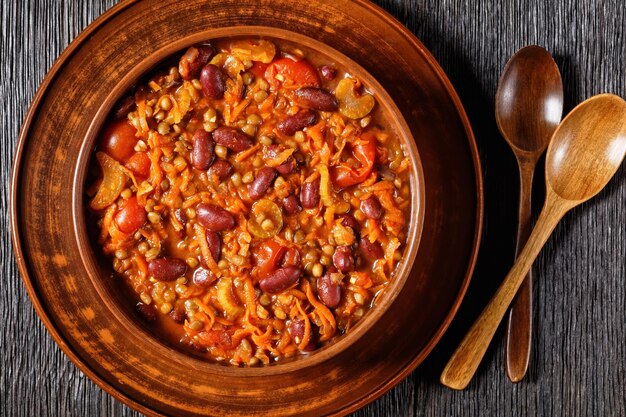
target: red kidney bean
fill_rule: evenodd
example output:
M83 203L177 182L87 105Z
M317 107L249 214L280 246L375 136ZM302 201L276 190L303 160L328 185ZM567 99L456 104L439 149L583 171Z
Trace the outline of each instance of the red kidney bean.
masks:
M375 243L370 242L368 238L362 238L359 243L359 248L363 254L368 260L373 261L377 259L380 259L384 257L384 253L381 244L378 242L373 242Z
M186 316L184 305L182 302L177 302L173 309L170 312L170 317L176 322L181 324L185 322Z
M293 156L289 156L283 163L275 168L281 175L287 175L294 171L297 167L297 162ZM272 145L267 148L266 153L267 157L271 158L275 158L283 149L277 145Z
M317 120L317 116L314 111L309 109L305 109L300 111L294 115L288 116L277 124L277 129L282 133L289 136L293 136L296 132L302 130L306 127L313 125Z
M210 250L212 256L215 262L218 262L221 254L221 246L222 242L219 233L211 231L206 231L206 240Z
M318 178L312 181L303 183L301 191L301 198L302 206L307 209L311 209L317 207L320 201L320 179Z
M211 99L220 99L223 97L226 87L222 72L218 67L212 64L207 64L202 69L200 76L200 80L204 94Z
M329 81L333 80L336 76L337 72L335 68L325 65L320 68L320 71L322 75L322 76L325 80Z
M214 175L220 180L221 180L228 176L232 173L233 169L232 165L228 161L220 159L213 164L210 169L209 172L210 175Z
M148 264L148 269L151 276L160 281L172 281L184 275L188 266L183 260L176 258L164 258L166 257L152 260Z
M304 337L305 327L305 322L300 319L294 319L289 321L287 325L287 330L293 342L299 345L302 341ZM316 335L314 332L314 325L315 324L311 323L311 330L309 343L301 351L308 352L314 350L315 346L315 342L314 340Z
M134 109L136 104L132 96L127 96L123 98L116 104L114 114L114 119L122 119L127 117L128 113Z
M208 287L214 283L218 279L210 270L200 267L194 271L193 278L193 283L201 287Z
M186 53L181 58L179 65L179 72L184 80L190 80L197 76L202 67L206 65L214 54L215 50L209 45L203 44L205 45L197 45L188 49ZM192 48L196 49L197 53L193 53Z
M197 217L200 224L209 230L214 232L231 229L235 226L236 222L234 216L226 210L216 205L204 203L199 203L196 208Z
M354 262L352 250L349 246L338 246L335 250L333 257L333 263L336 268L340 271L344 273L352 271L354 268Z
M280 261L280 266L282 267L295 266L299 266L301 262L301 258L300 251L294 247L289 247L283 255Z
M383 207L375 196L370 196L365 200L361 201L360 206L361 211L369 218L374 219L378 219L382 216L383 212Z
M136 309L140 316L148 322L152 322L156 321L157 317L156 311L155 311L154 307L145 304L141 302L140 302L136 304Z
M275 168L282 175L287 175L295 171L297 167L297 163L295 159L291 156L285 161L285 162Z
M269 167L264 167L258 171L255 179L248 187L248 196L254 200L257 200L264 196L272 184L272 183L278 175L277 171L273 168Z
M317 290L320 301L330 308L334 308L337 307L341 299L341 286L337 283L333 282L331 275L332 271L327 271L323 276L317 279Z
M192 138L192 144L191 161L194 168L201 170L205 170L209 168L214 158L214 142L210 134L203 129L197 129Z
M360 226L356 219L350 214L344 214L344 215L340 217L343 219L341 224L344 226L352 228L355 233L358 233L360 230Z
M325 111L329 112L334 111L338 108L338 102L334 96L322 88L310 87L304 87L296 90L295 93L295 99L296 103L302 106L307 107L321 111Z
M187 224L187 217L184 211L180 208L179 208L175 210L174 214L177 220L181 223L183 227Z
M235 152L240 152L249 148L253 145L252 140L242 132L234 128L222 126L213 131L212 135L215 142Z
M284 198L283 201L283 209L284 207L286 213L291 215L300 212L302 209L301 205L298 199L295 195L288 195L290 196Z
M302 269L294 266L290 266L288 267L280 268L272 272L259 282L260 289L268 293L278 293L288 288L297 283L302 273Z

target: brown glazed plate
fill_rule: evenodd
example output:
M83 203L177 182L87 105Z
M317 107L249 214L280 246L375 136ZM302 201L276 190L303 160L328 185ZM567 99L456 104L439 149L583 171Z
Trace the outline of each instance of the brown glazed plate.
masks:
M21 131L13 169L11 189L11 218L13 243L21 274L35 309L57 343L80 370L113 396L146 415L345 415L376 399L415 369L434 347L454 316L469 284L478 248L482 222L482 185L478 155L469 122L449 81L430 53L408 30L381 9L365 1L308 1L306 8L293 1L222 1L127 0L112 8L81 33L55 63L34 98ZM332 47L367 70L384 88L403 114L397 125L410 129L421 162L417 218L411 219L413 229L422 229L407 250L409 259L416 251L413 269L376 317L336 343L306 358L264 368L244 369L221 366L197 359L153 337L133 315L121 292L109 285L87 241L81 209L86 161L102 123L117 98L146 71L146 62L154 63L199 41L238 35L287 37L333 56ZM269 28L288 29L302 37ZM310 37L328 46L319 46Z

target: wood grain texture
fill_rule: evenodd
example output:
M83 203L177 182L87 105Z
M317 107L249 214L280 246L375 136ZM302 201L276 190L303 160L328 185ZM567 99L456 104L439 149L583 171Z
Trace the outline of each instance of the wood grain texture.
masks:
M380 400L357 412L356 416L549 416L626 415L626 283L626 170L623 165L616 177L598 197L567 214L535 263L535 320L534 349L528 377L520 385L510 385L503 370L502 337L500 332L468 390L459 393L441 387L436 380L445 362L513 262L517 191L515 160L497 130L493 113L493 101L499 72L510 55L525 44L537 43L553 53L563 74L567 111L583 99L606 90L626 97L626 14L621 0L594 2L566 0L536 3L528 0L464 0L382 0L378 3L403 22L425 43L449 75L469 114L481 152L485 181L486 217L483 246L474 280L459 315L437 349L418 370ZM10 167L19 127L38 84L61 51L87 24L116 2L109 0L70 1L28 0L0 4L2 74L0 92L3 106L0 132L2 197L0 201L2 232L1 262L4 287L0 295L1 318L0 323L0 416L139 416L107 395L77 370L55 345L34 312L17 271L10 244L8 225L8 186ZM543 177L539 174L534 201L541 205Z

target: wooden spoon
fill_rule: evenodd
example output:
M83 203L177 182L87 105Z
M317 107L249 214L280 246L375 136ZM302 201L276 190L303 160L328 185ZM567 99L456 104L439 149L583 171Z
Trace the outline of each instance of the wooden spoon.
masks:
M563 87L560 72L550 53L541 47L532 45L522 48L508 61L501 76L496 95L496 120L500 131L510 146L517 160L520 185L516 257L520 252L531 233L531 200L533 177L537 162L547 147L561 119L563 107ZM506 336L505 351L506 372L511 381L520 382L527 372L531 348L532 322L532 271L529 271L520 289L510 310Z
M502 319L536 257L559 221L567 211L596 195L608 182L620 166L626 152L626 102L616 95L602 94L593 97L578 105L560 124L553 136L546 157L546 199L540 216L527 242L508 275L500 286L490 302L473 325L443 370L440 380L442 384L454 389L463 389L468 385L487 349Z

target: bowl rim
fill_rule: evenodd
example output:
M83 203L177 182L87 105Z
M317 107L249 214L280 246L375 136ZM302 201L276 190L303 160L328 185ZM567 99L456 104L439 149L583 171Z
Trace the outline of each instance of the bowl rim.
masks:
M343 351L372 328L390 307L411 274L423 230L425 187L423 168L417 147L411 131L400 110L381 84L359 64L337 50L308 36L275 27L249 25L207 29L176 40L165 47L149 53L121 78L100 105L91 121L79 150L72 183L72 203L73 233L80 255L83 266L92 284L103 301L109 300L110 284L105 282L94 253L94 245L89 238L85 218L86 209L84 195L86 176L98 137L106 123L114 105L139 80L174 55L197 43L222 39L257 38L288 42L329 58L336 64L361 80L377 99L377 106L382 109L381 114L388 122L393 134L397 136L411 163L410 181L411 189L411 207L408 224L407 241L403 249L403 257L394 271L394 277L385 289L381 297L377 297L377 302L355 326L342 335L335 335L330 343L308 354L299 354L285 360L258 367L238 367L223 363L214 363L183 352L188 357L222 368L228 367L227 371L243 376L274 375L310 367L329 359ZM158 340L168 351L180 353L182 349L177 349L169 343L164 343L158 332L148 332L145 327L137 324L117 303L104 302L113 318L129 332L142 332L147 336Z
M57 75L76 51L90 35L119 13L136 4L139 0L125 0L108 9L87 26L61 53L42 80L28 107L19 135L13 158L10 186L10 216L11 238L16 259L22 280L32 303L40 319L58 346L79 369L102 389L117 399L137 410L148 415L164 415L160 411L145 405L114 386L87 362L82 357L74 347L65 341L65 337L52 319L32 280L21 239L18 209L18 195L23 155L34 116L48 90L49 85L55 80ZM475 138L467 115L457 94L446 74L433 56L415 35L389 13L380 7L365 0L353 0L362 8L368 10L383 20L422 54L425 62L431 69L443 86L453 105L466 136L474 172L476 191L474 233L463 278L449 310L430 340L412 358L403 369L384 381L369 393L333 412L333 414L344 414L354 411L379 397L407 376L432 350L444 334L457 312L469 286L476 262L483 226L483 214L484 204L482 171Z

